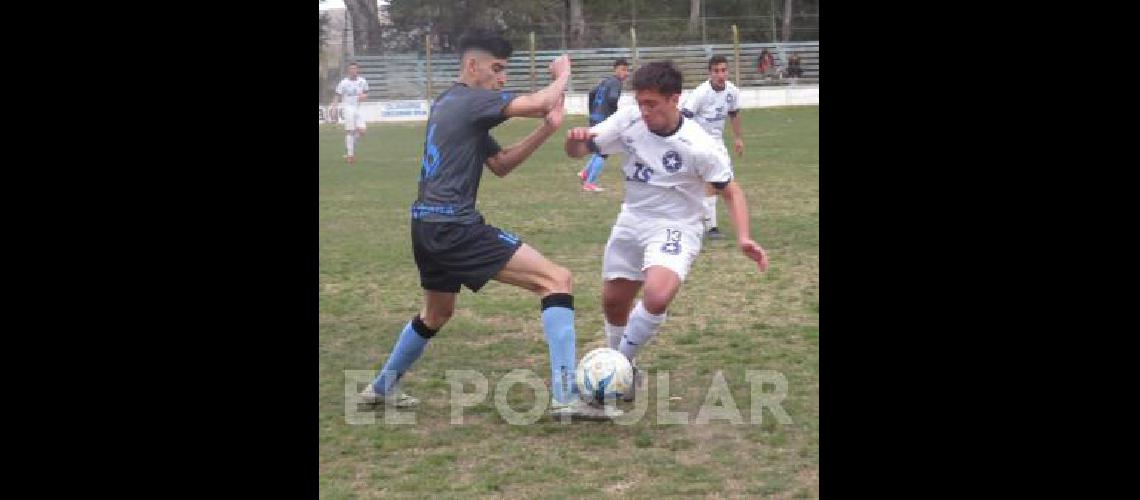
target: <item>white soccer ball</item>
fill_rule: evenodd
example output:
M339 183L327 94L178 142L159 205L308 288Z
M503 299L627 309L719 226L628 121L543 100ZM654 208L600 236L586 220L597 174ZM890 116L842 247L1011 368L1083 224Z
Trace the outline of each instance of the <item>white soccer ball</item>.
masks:
M633 390L633 369L627 358L619 351L607 347L592 350L582 358L576 370L576 384L583 398L588 401L603 401L616 398Z

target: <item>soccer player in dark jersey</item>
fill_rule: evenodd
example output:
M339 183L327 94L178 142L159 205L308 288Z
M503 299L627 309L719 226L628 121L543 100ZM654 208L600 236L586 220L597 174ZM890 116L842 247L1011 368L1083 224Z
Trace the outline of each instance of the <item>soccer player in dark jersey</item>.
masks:
M606 77L589 93L589 125L593 126L603 121L616 111L621 93L622 84L629 74L629 65L625 58L618 58L613 64L613 74ZM596 182L604 166L604 162L608 155L594 154L583 169L578 174L583 182L582 190L593 192L602 191L605 189L597 187Z
M384 367L359 396L367 403L387 402L398 407L414 406L419 401L396 390L396 385L452 315L461 284L476 292L492 279L534 292L541 298L541 319L551 359L552 415L589 418L593 413L604 419L608 414L604 409L588 406L580 400L573 377L576 366L572 278L570 270L553 263L514 234L487 224L475 206L477 193L484 166L500 178L510 173L560 128L563 117L564 92L572 68L567 56L558 57L549 65L553 81L546 87L532 94L516 95L501 90L506 82L506 65L513 49L507 40L485 31L473 30L459 39L460 74L458 81L435 100L429 114L416 201L411 206L411 238L425 303L420 313L404 326ZM488 131L511 117L544 118L538 128L516 144L502 148Z

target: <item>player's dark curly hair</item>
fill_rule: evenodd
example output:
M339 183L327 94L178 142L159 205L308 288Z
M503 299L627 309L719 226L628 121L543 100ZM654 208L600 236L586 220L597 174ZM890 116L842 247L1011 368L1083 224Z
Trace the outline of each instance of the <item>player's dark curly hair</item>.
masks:
M708 63L708 69L711 70L714 65L721 63L727 64L727 60L725 56L721 55L716 55L711 57Z
M479 49L487 52L500 59L508 59L514 50L510 42L497 34L483 29L470 29L463 34L459 39L458 44L458 53L461 57L467 51L471 49Z
M637 69L633 76L632 85L635 91L646 90L654 90L664 95L681 94L683 78L681 72L669 61L648 63Z

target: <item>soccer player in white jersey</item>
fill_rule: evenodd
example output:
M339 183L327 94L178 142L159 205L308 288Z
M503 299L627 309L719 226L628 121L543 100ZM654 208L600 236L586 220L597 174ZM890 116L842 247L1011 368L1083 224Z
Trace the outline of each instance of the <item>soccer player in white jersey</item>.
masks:
M709 79L699 85L686 97L681 106L684 116L694 119L715 141L721 149L725 149L722 137L726 116L731 120L734 139L734 150L737 155L742 155L744 150L741 127L741 119L738 113L739 107L739 91L732 82L727 81L728 67L726 58L720 55L711 57L708 64ZM704 202L705 223L709 239L724 239L717 226L716 192L711 185L706 187Z
M344 157L348 163L355 163L355 144L358 138L364 134L366 127L363 117L359 112L359 104L366 99L369 88L366 80L358 75L358 65L354 62L349 64L347 71L348 75L338 83L330 109L334 119L338 104L343 97L344 108L346 153Z
M639 68L632 77L638 107L622 108L598 125L570 129L564 147L569 156L579 158L590 152L601 154L624 153L623 168L625 179L624 201L606 246L603 265L603 301L606 334L609 346L618 349L632 361L639 349L656 335L666 317L666 311L701 248L703 197L706 183L711 183L726 200L741 252L758 263L761 273L768 268L766 251L751 238L746 200L741 188L733 179L727 154L694 120L684 118L678 107L682 86L682 74L670 62L653 62ZM644 288L642 300L634 304L637 293ZM632 401L632 393L624 398Z

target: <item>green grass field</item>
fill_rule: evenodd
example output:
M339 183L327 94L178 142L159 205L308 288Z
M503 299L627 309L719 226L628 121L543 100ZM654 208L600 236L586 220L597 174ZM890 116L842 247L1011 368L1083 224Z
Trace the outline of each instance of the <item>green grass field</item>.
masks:
M403 381L404 390L423 400L412 425L385 425L381 409L374 424L351 425L345 421L345 370L376 370L383 363L401 328L420 309L422 297L409 239L409 207L415 196L424 132L423 124L372 125L357 147L357 164L345 165L343 131L333 126L319 126L319 481L321 497L564 497L580 495L805 498L818 498L818 193L818 107L743 110L746 153L734 159L736 176L749 198L754 238L770 252L771 268L764 275L736 249L724 202L719 202L720 226L731 238L706 243L657 338L640 352L638 363L651 372L645 417L632 425L592 422L560 423L544 418L531 425L510 425L494 408L495 384L512 369L528 368L545 380L550 373L537 296L494 281L477 294L463 290L455 314ZM505 179L485 171L478 200L488 223L511 231L574 274L578 355L604 344L600 303L602 252L623 195L618 154L610 158L599 182L605 193L582 193L576 173L586 161L567 158L562 150L563 130ZM707 424L671 425L658 421L659 403L694 420L718 371L722 372L744 425L716 419ZM752 416L746 370L775 370L788 379L788 394L781 404L793 423L779 424L770 410ZM486 375L491 389L485 402L464 410L464 424L452 425L446 370L471 369ZM517 118L496 128L492 134L506 147L529 133L539 121ZM534 391L517 385L506 394L514 410L522 412L534 405ZM656 372L669 371L669 394L680 400L658 400ZM585 125L584 116L568 116L562 128Z

